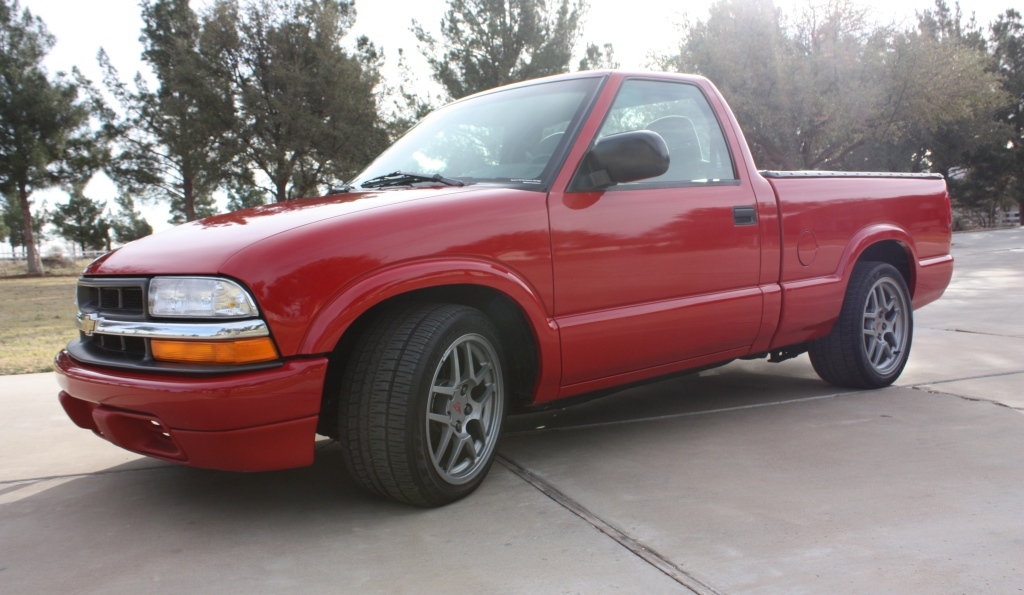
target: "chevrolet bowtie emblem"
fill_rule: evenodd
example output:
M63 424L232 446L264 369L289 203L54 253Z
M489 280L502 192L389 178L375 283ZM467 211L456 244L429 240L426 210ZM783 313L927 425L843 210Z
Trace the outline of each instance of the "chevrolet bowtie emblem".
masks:
M97 325L97 319L94 314L82 314L80 313L78 317L78 325L80 330L87 336L91 336L95 330Z

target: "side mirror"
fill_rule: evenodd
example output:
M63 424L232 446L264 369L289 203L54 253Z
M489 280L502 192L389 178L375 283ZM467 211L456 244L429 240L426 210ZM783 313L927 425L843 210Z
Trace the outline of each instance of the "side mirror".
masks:
M659 176L667 172L670 163L669 150L663 138L655 132L647 130L637 130L608 136L600 139L586 155L570 187L573 191L586 191L606 188L617 184L641 180Z

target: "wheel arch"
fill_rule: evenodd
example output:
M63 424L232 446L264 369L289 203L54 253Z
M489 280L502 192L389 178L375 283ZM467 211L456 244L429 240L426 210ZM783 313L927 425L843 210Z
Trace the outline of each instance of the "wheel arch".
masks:
M330 364L322 398L320 434L331 435L332 413L337 411L334 403L342 372L358 336L374 318L389 309L413 302L454 303L478 308L490 318L500 332L510 374L510 404L513 411L548 393L556 394L561 366L557 327L547 314L542 301L535 291L512 271L495 263L465 259L411 262L381 270L350 283L336 293L312 323L301 345L301 354L329 353Z
M876 262L883 262L891 265L899 271L913 296L916 277L915 268L911 264L912 253L906 245L894 239L888 239L875 242L864 249L858 257L857 262L871 261Z
M869 227L861 230L851 239L840 261L839 271L843 279L843 296L855 266L860 262L867 261L884 262L890 264L901 273L913 298L915 291L918 262L914 241L907 231L894 225L883 224Z

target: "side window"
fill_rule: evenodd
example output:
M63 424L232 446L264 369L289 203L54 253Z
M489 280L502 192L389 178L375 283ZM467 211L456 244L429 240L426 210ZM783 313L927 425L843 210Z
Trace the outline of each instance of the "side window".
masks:
M705 96L696 85L663 81L627 80L622 85L599 133L598 138L618 133L646 129L660 134L669 148L670 164L668 171L662 176L619 186L634 187L655 183L661 185L668 183L705 183L736 179L734 167L719 123Z

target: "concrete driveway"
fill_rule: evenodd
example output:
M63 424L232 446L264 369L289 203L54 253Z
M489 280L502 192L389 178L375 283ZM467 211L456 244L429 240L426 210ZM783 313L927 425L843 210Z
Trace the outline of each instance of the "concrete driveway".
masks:
M57 384L49 373L0 379L0 593L76 592L535 592L879 593L1022 592L1024 579L1024 229L955 235L956 274L945 298L917 313L912 360L897 386L878 391L837 390L818 380L805 356L784 363L744 362L623 392L570 409L513 417L499 459L482 488L466 500L438 510L413 509L364 495L344 475L337 447L324 440L314 466L292 471L245 475L182 468L129 454L71 425L56 401Z

